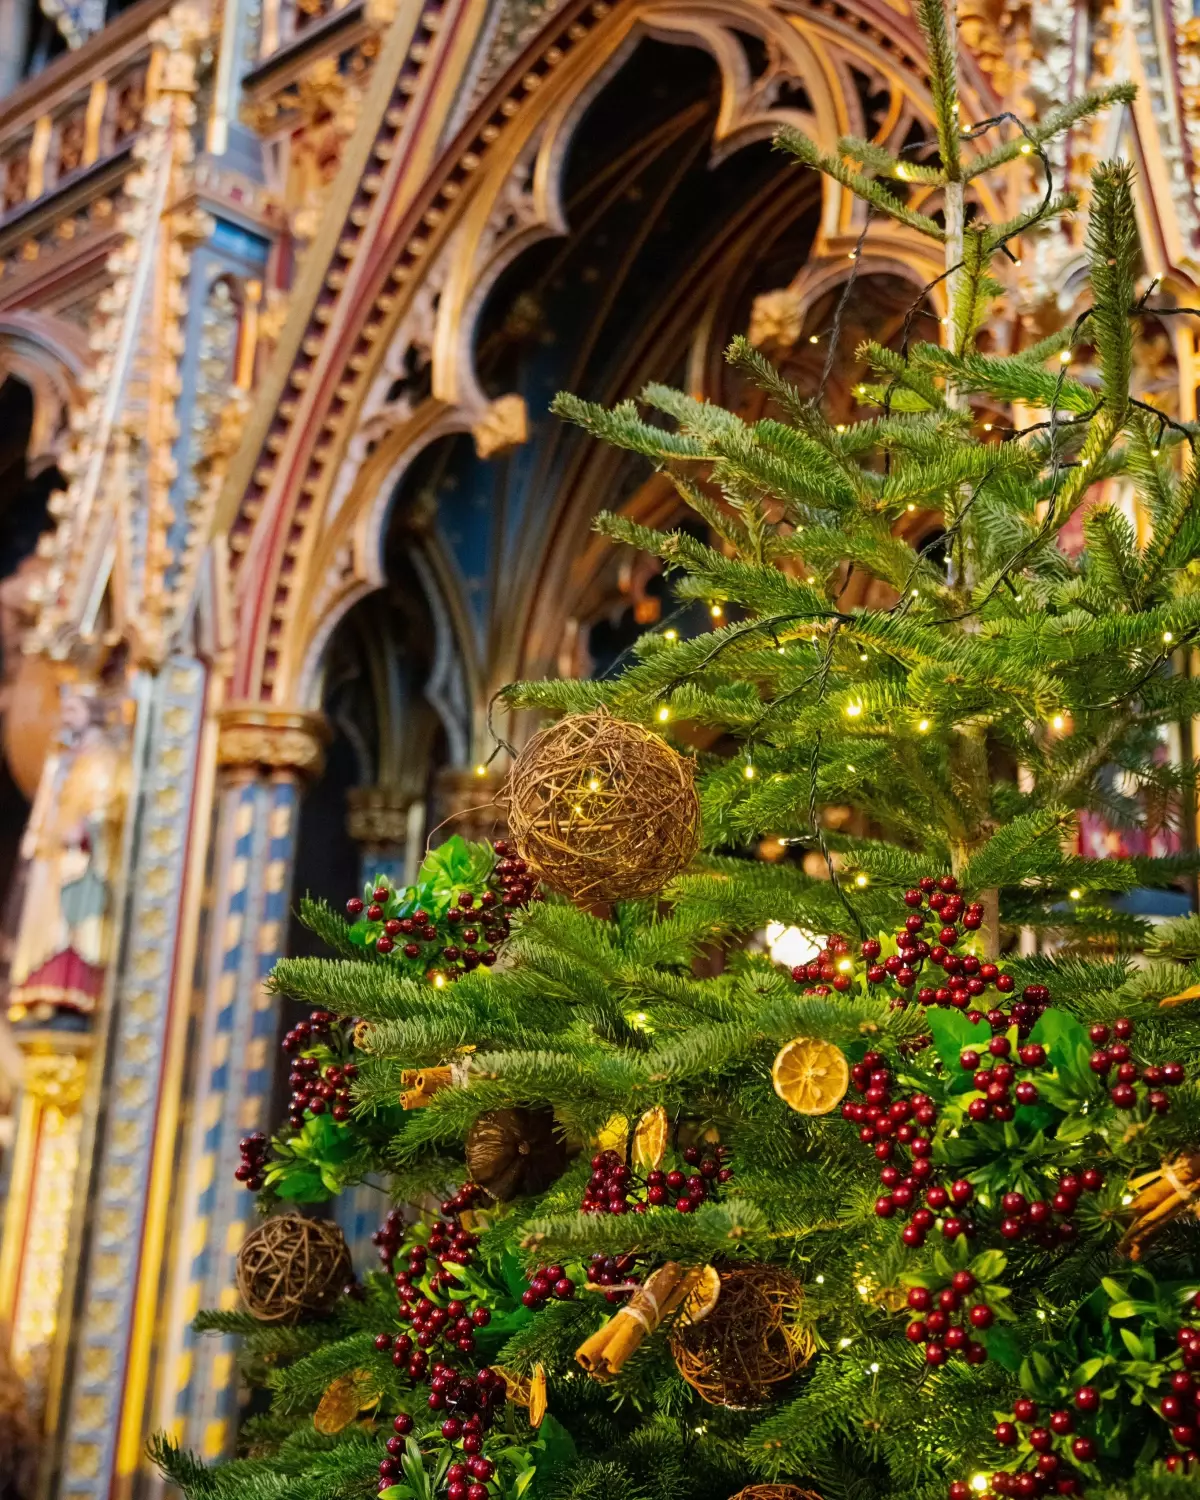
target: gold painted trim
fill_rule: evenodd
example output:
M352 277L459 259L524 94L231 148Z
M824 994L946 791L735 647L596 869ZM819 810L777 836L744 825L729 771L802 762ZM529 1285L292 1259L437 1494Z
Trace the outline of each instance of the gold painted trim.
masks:
M22 1090L3 1229L3 1241L0 1245L0 1323L10 1336L26 1233L34 1165L36 1158L43 1106L30 1090Z

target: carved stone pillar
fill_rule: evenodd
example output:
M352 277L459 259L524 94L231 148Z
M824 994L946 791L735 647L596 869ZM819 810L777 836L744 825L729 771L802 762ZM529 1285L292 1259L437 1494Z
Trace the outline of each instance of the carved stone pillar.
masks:
M492 839L503 836L504 824L503 812L498 800L505 781L503 774L491 768L446 767L437 774L434 817L431 821L436 827L431 829L432 842L437 842L456 833L469 840Z
M328 731L323 716L256 705L231 705L220 711L217 747L218 780L211 848L206 937L197 962L198 1015L191 1123L174 1200L177 1217L176 1249L170 1280L171 1323L165 1349L156 1423L208 1458L228 1453L236 1427L237 1377L232 1340L195 1336L188 1325L200 1307L235 1307L234 1268L236 1253L254 1217L254 1196L233 1180L240 1136L255 1128L269 1129L270 1092L278 1053L279 1002L264 983L286 942L299 803L304 783L320 772Z
M347 795L347 831L361 851L362 877L367 880L378 874L386 874L398 885L411 884L419 865L425 817L424 799L420 788L406 785L376 785L350 788Z
M92 1039L87 1032L46 1030L24 1032L17 1040L22 1054L21 1093L4 1217L4 1234L0 1256L0 1326L8 1326L13 1364L26 1383L31 1413L40 1419L58 1322L83 1121L81 1109Z

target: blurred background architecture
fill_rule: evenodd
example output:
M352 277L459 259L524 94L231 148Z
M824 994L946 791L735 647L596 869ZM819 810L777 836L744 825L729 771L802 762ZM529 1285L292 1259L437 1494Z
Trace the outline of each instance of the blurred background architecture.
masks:
M487 726L491 696L515 676L599 673L672 606L652 564L595 540L588 523L604 507L661 524L677 511L668 483L547 416L548 399L563 386L609 402L666 379L755 415L758 398L723 366L722 348L744 329L803 387L830 362L834 411L852 411L859 337L899 340L909 310L930 338L944 309L926 248L770 149L772 130L792 120L826 144L849 132L921 154L931 148L922 54L905 0L0 0L0 889L6 890L0 1068L5 1193L0 1262L0 1327L42 1435L41 1495L72 1500L151 1495L159 1486L141 1457L148 1432L164 1427L209 1456L229 1449L237 1423L232 1351L188 1332L195 1310L232 1301L232 1262L253 1204L233 1181L238 1138L271 1114L281 1011L261 982L278 955L304 942L289 916L296 891L344 898L377 868L403 876L439 827L491 829L502 766ZM1089 166L1118 151L1136 161L1147 278L1179 306L1200 304L1200 23L1185 0L959 0L972 121L1048 109L1103 80L1134 79L1137 104L1070 138L1055 179L1086 197ZM1022 243L993 347L1016 347L1072 315L1084 272L1077 224ZM1185 422L1196 419L1198 321L1180 317L1147 325L1138 356L1144 398ZM992 214L1006 218L1043 191L1029 159L1019 159ZM1119 828L1084 827L1089 853L1123 846ZM927 539L939 518L914 512L905 524ZM1190 724L1161 753L1192 755ZM1192 826L1159 835L1194 847ZM703 608L672 628L705 629Z

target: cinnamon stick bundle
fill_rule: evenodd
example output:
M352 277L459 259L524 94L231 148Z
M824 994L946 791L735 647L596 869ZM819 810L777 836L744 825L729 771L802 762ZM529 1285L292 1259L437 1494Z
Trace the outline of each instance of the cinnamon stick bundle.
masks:
M674 1262L667 1262L650 1275L632 1296L631 1300L580 1346L575 1358L589 1374L602 1381L615 1375L648 1334L653 1332L669 1314L679 1307L704 1276L705 1267L684 1268Z
M1200 1153L1165 1161L1158 1171L1131 1184L1140 1188L1131 1206L1132 1220L1118 1247L1120 1251L1135 1260L1140 1258L1144 1244L1170 1220L1190 1209L1194 1211L1200 1209Z

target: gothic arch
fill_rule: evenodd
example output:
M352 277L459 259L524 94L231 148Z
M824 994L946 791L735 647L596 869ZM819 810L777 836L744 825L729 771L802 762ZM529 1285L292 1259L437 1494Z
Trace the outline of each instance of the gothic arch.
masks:
M752 0L631 0L611 8L601 1L562 10L481 103L430 172L409 213L391 218L359 203L339 238L329 225L330 267L307 330L300 330L283 400L256 462L246 452L224 499L242 606L235 694L294 702L313 682L314 651L339 614L377 578L380 516L398 477L421 446L442 434L470 430L489 414L471 362L474 322L487 291L521 249L564 228L557 193L564 154L581 111L641 34L703 47L720 67L723 95L713 149L720 152L767 132L782 115L772 108L772 89L790 79L792 101L784 106L827 146L846 130L864 129L857 74L887 85L888 108L874 135L889 139L930 115L912 22L883 0L825 1L818 9ZM826 280L845 274L847 253L863 228L859 206L836 185L825 182L813 263L824 263ZM867 261L920 277L928 265L928 250L887 226L872 223L863 242ZM385 395L398 378L387 362L415 347L428 368L428 390L393 422L381 418ZM972 75L964 107L977 112L992 105L983 75ZM755 73L738 34L755 38L767 61Z
M10 374L23 381L31 390L35 404L28 450L28 464L34 470L48 466L63 448L71 411L79 396L79 381L86 364L86 345L80 330L48 314L11 310L0 314L0 383Z

